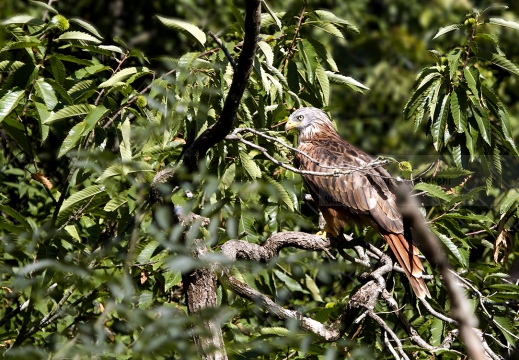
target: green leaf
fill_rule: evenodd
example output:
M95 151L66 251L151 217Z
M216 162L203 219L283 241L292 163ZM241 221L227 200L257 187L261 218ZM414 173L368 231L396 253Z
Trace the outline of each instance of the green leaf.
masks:
M7 60L2 60L4 61L0 61L0 71L12 71L16 70L25 65L25 63L21 61Z
M519 198L519 192L515 189L510 189L507 194L500 207L500 214L505 214Z
M489 118L488 111L480 106L478 100L473 96L468 96L474 106L472 107L472 111L478 125L480 134L486 143L490 145L491 144L490 133L490 122Z
M439 178L450 178L448 179L454 178L458 178L463 176L467 176L473 174L473 172L462 168L458 168L450 167L445 169L437 171L436 176Z
M431 119L432 123L431 129L431 133L433 138L433 145L437 151L441 149L443 144L443 137L445 129L447 125L448 109L450 94L447 94L443 99L441 103L436 105L435 118Z
M204 32L194 25L191 24L179 19L169 18L164 17L156 15L159 20L165 25L170 28L177 30L192 37L192 38L196 40L204 47L206 40L206 36Z
M504 56L502 55L496 54L492 54L492 58L491 61L496 65L504 69L517 76L519 76L519 67Z
M62 84L63 84L64 81L67 75L66 74L66 70L63 64L59 59L54 56L53 56L49 58L49 60L51 65L51 69L50 69L57 83Z
M98 44L102 42L97 38L87 33L82 32L78 31L67 31L60 35L57 39L58 40L77 40L90 42Z
M37 91L43 100L48 110L53 110L56 105L57 105L58 101L58 100L54 91L53 87L51 85L44 81L44 79L40 78L35 83L35 87Z
M131 161L132 157L131 144L130 140L131 130L131 126L129 118L127 117L125 121L121 124L121 130L122 140L120 144L120 150L121 156L123 163L126 163Z
M266 327L260 329L260 333L263 335L270 335L283 336L287 336L291 335L291 331L288 329L281 327Z
M96 106L88 104L81 104L77 105L71 105L64 108L56 112L51 114L48 119L44 121L44 124L49 124L55 121L76 116L84 115L88 113L96 108Z
M458 67L459 61L463 52L461 48L457 48L453 50L447 55L447 59L449 64L450 75L450 79L453 79L456 74Z
M337 17L336 15L329 11L325 10L316 10L315 12L318 16L321 21L325 21L333 23L338 25L345 26L347 29L356 33L360 33L359 29L354 25L348 21L344 19Z
M423 182L419 183L414 186L414 190L425 191L429 196L440 199L445 201L449 201L451 197L451 196L444 191L441 187L435 184L434 184Z
M325 61L330 70L335 73L339 72L338 66L337 65L332 55L323 44L316 39L312 37L311 37L307 39L311 44L320 58Z
M361 90L368 90L370 89L358 81L350 77L345 76L328 71L326 71L326 73L329 79L332 83L335 83L348 86L354 90L360 92L364 92Z
M68 208L73 206L79 202L83 200L91 198L96 195L105 192L105 186L99 185L91 185L80 191L75 193L65 200L60 208L59 213L63 212Z
M88 66L84 68L78 70L74 72L74 78L77 79L82 79L89 76L105 70L109 70L111 68L108 66L106 66L102 64L96 64L94 65Z
M466 258L460 250L459 248L449 237L434 230L433 230L448 250L450 254L454 256L463 267L467 267L468 266L468 262Z
M479 98L479 93L477 89L477 84L479 77L479 72L475 69L472 71L467 68L464 68L464 76L468 86L473 95Z
M100 105L88 113L88 115L84 118L85 126L84 132L85 134L89 132L94 128L97 123L108 111L103 105Z
M294 205L288 193L285 189L281 184L270 177L266 175L264 175L264 177L270 185L271 185L275 188L277 193L279 197L285 204L289 209L293 211L294 209Z
M261 178L262 174L260 169L258 166L251 157L249 153L244 150L240 150L239 153L241 163L247 174L253 179Z
M269 6L265 0L262 0L262 5L267 11L270 16L276 25L279 30L283 29L282 28L282 24L280 20L276 14Z
M325 301L321 297L319 288L313 279L307 274L305 274L305 282L306 286L310 292L314 301L317 301L321 302Z
M7 19L0 22L0 26L5 26L15 24L24 24L40 26L45 24L42 20L34 17L30 15L26 15L22 14L23 15L17 15Z
M95 36L100 39L103 39L103 37L95 27L91 24L84 20L77 18L70 18L69 21L76 24L80 26Z
M298 282L286 274L278 270L273 270L274 274L279 278L288 289L295 292L297 291L302 292L306 292Z
M117 194L109 201L108 201L103 209L104 211L111 212L117 209L121 206L128 202L128 191L124 191L122 192ZM140 262L144 262L148 260L149 258L143 261L139 260L136 261ZM141 254L142 256L142 251Z
M499 18L489 18L488 22L491 24L498 25L510 28L515 30L519 30L519 23L512 21L506 20Z
M124 164L118 163L112 164L104 170L100 177L96 179L96 182L101 182L111 177L118 176L125 176L129 173L138 172L152 172L154 171L153 167L149 164L145 162L141 161L132 161L123 165Z
M315 74L318 81L323 95L323 103L326 107L327 106L330 98L330 86L329 79L324 68L319 64L315 70Z
M303 24L309 24L315 27L324 31L329 34L342 39L345 37L342 33L334 24L321 22L306 22Z
M121 82L125 80L132 75L141 73L144 74L152 72L146 67L129 67L131 68L126 68L121 70L114 74L111 78L100 84L99 83L99 88L109 87L115 85L119 82Z
M309 41L304 38L300 43L299 50L300 54L308 74L308 78L313 85L313 83L315 70L318 64L317 55L313 47Z
M458 133L462 133L465 131L466 127L466 121L464 113L461 110L460 105L458 99L457 91L453 91L451 94L450 103L450 107L452 116Z
M433 40L449 32L456 30L460 28L465 28L465 25L463 24L453 24L446 26L439 29L439 30L433 38Z
M264 41L260 41L259 43L258 41L258 46L261 50L265 56L266 61L269 66L272 66L273 64L274 58L274 54L270 45Z
M0 205L0 211L4 211L3 212L17 220L27 231L31 230L31 226L29 224L26 220L24 216L14 209L7 205Z
M469 150L470 156L470 161L474 161L475 158L478 154L477 142L479 135L478 130L473 127L470 124L465 131L466 143L467 149Z
M82 135L86 125L84 120L74 126L69 132L67 136L64 140L59 151L58 158L62 157L65 154L76 146Z
M40 7L54 14L58 14L57 10L43 2L35 0L30 0L29 2L33 5Z
M0 99L0 123L14 110L20 101L24 96L26 90L19 90L15 91L10 91Z

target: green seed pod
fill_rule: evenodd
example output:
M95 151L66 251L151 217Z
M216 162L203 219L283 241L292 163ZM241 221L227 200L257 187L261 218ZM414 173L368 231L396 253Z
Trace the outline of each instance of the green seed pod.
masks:
M139 95L136 100L136 103L139 108L142 108L146 106L147 105L147 101L145 97L141 95Z
M67 31L70 25L68 19L63 16L58 14L53 17L50 22L51 26L57 28L59 32Z

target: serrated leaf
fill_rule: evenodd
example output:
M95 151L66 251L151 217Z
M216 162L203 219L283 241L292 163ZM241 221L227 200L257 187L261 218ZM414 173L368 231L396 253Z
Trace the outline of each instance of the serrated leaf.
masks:
M165 25L170 28L177 30L192 37L192 38L196 40L204 47L206 40L206 36L204 32L194 25L179 19L169 18L164 17L156 15L159 20Z
M125 121L121 124L121 129L122 140L120 144L120 150L121 156L123 163L126 163L131 161L132 157L130 137L131 133L131 126L129 118L127 117Z
M479 93L477 87L477 83L479 76L479 72L475 69L472 71L467 68L464 68L464 76L468 86L473 95L479 98Z
M477 154L478 156L477 141L479 135L478 131L470 125L466 129L465 133L467 150L468 148L470 155L470 161L474 161L474 160Z
M97 73L105 70L109 70L111 68L108 66L106 66L102 64L96 64L94 65L88 66L78 70L74 72L74 78L77 79L83 79L83 78ZM69 93L71 92L70 90Z
M68 198L64 201L58 213L64 212L67 208L71 207L81 201L92 197L98 194L105 192L105 187L101 185L91 185L80 191L73 194Z
M463 267L467 267L468 263L467 264L467 260L460 250L458 246L447 236L436 231L435 232L436 234L448 250L458 261Z
M286 274L278 270L273 270L274 274L278 277L289 290L294 291L305 292L304 290L301 286L297 281Z
M35 87L37 91L43 100L48 110L53 110L56 105L57 105L58 101L58 100L54 91L53 87L51 85L44 81L44 79L40 78L35 83Z
M422 182L420 183L419 183L414 186L414 190L425 191L429 196L440 199L445 201L449 201L451 197L439 186L438 185L429 183Z
M282 185L278 182L266 175L264 175L268 183L272 185L276 190L280 198L290 210L294 211L294 205L288 193Z
M453 91L451 94L450 103L450 107L452 116L458 133L462 133L465 131L466 127L466 120L464 114L462 113L458 99L457 91Z
M121 82L125 80L131 76L135 74L142 73L147 73L152 72L146 67L129 67L131 68L126 68L121 70L114 74L111 78L100 84L99 83L99 88L102 88L112 86L119 82Z
M86 125L84 121L82 121L74 126L69 132L67 136L64 140L59 151L58 158L62 157L65 154L76 146L82 135Z
M165 278L164 291L168 291L170 289L174 286L177 286L182 280L182 276L181 272L174 272L170 270L165 274Z
M14 71L25 65L25 63L21 61L7 60L2 60L4 61L0 61L0 71Z
M17 91L13 91L9 92L0 99L0 123L14 110L20 101L24 96L26 90L19 90Z
M304 24L309 24L315 27L324 31L329 34L342 39L345 37L342 33L334 24L322 22L307 22Z
M99 32L93 25L86 21L78 18L70 18L69 21L76 24L80 26L95 36L100 39L103 39L103 37Z
M94 128L97 123L108 111L103 105L100 105L88 113L88 115L84 118L85 126L84 132L85 134L89 132Z
M81 237L80 237L76 227L75 225L68 225L65 227L65 231L73 238L78 241L81 241Z
M313 85L314 75L316 67L318 66L317 55L313 47L309 41L304 39L300 42L299 51L302 59L308 74L308 78Z
M66 74L66 70L62 62L57 58L53 56L49 58L49 59L51 66L51 71L54 78L59 84L63 84L64 81L67 75Z
M438 151L442 148L443 144L443 137L446 126L447 121L448 109L450 94L445 95L441 102L436 104L436 108L434 112L434 116L431 120L431 133L433 140L433 144L436 150Z
M336 84L346 85L350 87L354 90L360 92L364 92L361 90L369 90L369 88L353 78L338 74L329 71L325 71L329 79L332 83L338 83Z
M266 61L269 66L272 66L273 64L274 58L274 54L269 44L264 41L260 41L259 43L258 41L258 46L261 50L265 56Z
M505 214L519 198L519 192L515 189L510 189L508 193L505 198L501 204L500 209L500 214Z
M283 29L282 28L282 24L280 20L276 14L269 6L265 0L262 0L263 7L265 8L272 19L273 22L275 23L279 30Z
M60 35L57 39L58 40L75 40L91 42L97 44L101 43L101 41L97 38L87 33L86 33L79 31L67 31Z
M336 73L339 71L336 63L332 55L323 44L316 39L312 37L311 37L307 39L312 45L318 55L321 59L325 61L329 68L332 72Z
M439 29L439 30L433 38L433 40L449 32L456 30L460 28L464 28L466 26L463 24L453 24L446 26Z
M338 17L334 14L331 12L327 10L316 10L315 12L318 16L320 20L329 22L343 26L344 26L349 30L354 31L352 32L358 33L360 32L358 28L350 22L344 19Z
M450 167L448 168L443 170L439 170L435 175L439 178L447 178L451 179L452 178L456 178L473 174L473 172L462 168L458 168Z
M88 113L96 108L96 106L88 104L81 104L77 105L71 105L64 108L56 112L51 114L48 119L44 121L44 124L49 124L55 121L77 116L88 114Z
M272 335L283 336L287 336L291 334L290 330L287 329L282 327L267 327L265 328L261 328L260 333L263 335Z
M519 67L504 56L502 55L496 54L492 54L491 62L504 69L517 76L519 76Z
M149 164L145 162L141 161L134 161L124 164L120 163L116 163L111 165L104 170L100 177L96 179L96 182L101 182L106 179L115 176L125 176L129 173L138 172L152 172L154 171L153 167Z
M453 50L447 55L447 58L449 66L449 71L450 79L453 79L456 74L458 67L459 61L463 52L461 48L457 48Z
M479 132L482 137L487 144L491 145L490 130L490 122L489 118L488 111L480 106L478 100L472 96L468 96L474 106L472 108L472 112L477 123L478 124Z
M324 68L319 64L316 68L315 70L315 74L321 88L323 97L323 103L326 107L327 106L330 98L330 88L329 79Z
M16 15L10 18L4 20L0 22L0 26L5 26L15 24L22 24L37 25L42 25L46 24L41 20L30 15L21 14L23 15Z
M312 296L313 300L317 301L322 302L324 301L320 295L320 291L317 285L313 279L307 274L305 274L305 283L307 288L310 292Z
M258 166L254 161L249 154L249 153L244 150L240 150L239 153L240 159L242 166L248 175L253 179L261 178L262 174L261 171Z
M25 216L24 216L17 211L11 207L7 205L0 205L0 211L2 211L13 218L17 220L25 229L26 230L31 230L30 224L26 221Z
M54 14L58 14L58 11L49 5L43 2L35 0L30 0L29 2L33 5L40 7Z
M499 18L489 18L488 22L491 24L498 25L510 28L515 30L519 30L519 23L512 21L506 20Z
M118 53L121 54L125 54L126 52L121 48L117 46L111 45L99 45L98 47L104 50L105 50Z

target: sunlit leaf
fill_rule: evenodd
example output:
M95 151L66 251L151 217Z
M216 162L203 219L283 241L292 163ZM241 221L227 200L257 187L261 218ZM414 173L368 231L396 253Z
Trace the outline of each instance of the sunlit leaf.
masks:
M67 31L69 32L65 32L58 37L57 40L77 40L90 42L95 43L101 43L101 41L97 38L87 33L82 32L78 31Z
M64 140L59 151L58 158L62 157L65 154L76 146L82 135L86 125L84 121L82 121L74 126L69 132L67 136Z
M198 41L203 48L206 42L206 36L204 32L194 25L179 19L169 18L164 17L156 15L159 20L166 26L179 31L190 36Z
M69 21L76 24L80 26L95 36L100 39L103 39L103 37L99 32L93 25L86 21L82 19L76 18L70 18Z
M64 212L67 208L71 207L83 200L91 198L96 195L105 192L105 186L99 185L92 185L87 187L80 191L73 194L68 198L64 201L59 211L60 213Z
M425 191L429 196L440 199L445 201L449 201L451 196L444 191L441 187L435 184L420 182L414 186L414 190Z
M498 25L510 28L515 30L519 30L519 23L512 21L499 18L489 18L488 22L491 24Z
M35 87L42 98L48 110L53 110L56 105L57 105L58 101L56 95L52 86L40 78L35 83Z
M348 86L354 90L361 92L364 92L361 90L368 90L370 89L358 81L351 77L343 76L345 75L336 74L330 71L326 71L326 73L331 82L343 85L347 85Z
M150 72L150 70L146 67L129 67L131 68L126 68L121 70L114 74L111 78L100 84L99 85L100 88L109 87L114 85L125 80L134 74L143 73L145 74Z
M12 91L7 93L4 97L0 99L0 123L13 111L24 96L26 90L18 90L16 91Z
M439 30L433 38L433 40L447 33L461 28L465 28L465 25L461 24L452 24L447 26L446 26L439 29Z
M44 124L49 124L55 121L64 119L76 116L79 116L87 114L96 108L96 106L88 104L80 104L78 105L71 105L64 108L56 112L51 114L48 119L44 121Z

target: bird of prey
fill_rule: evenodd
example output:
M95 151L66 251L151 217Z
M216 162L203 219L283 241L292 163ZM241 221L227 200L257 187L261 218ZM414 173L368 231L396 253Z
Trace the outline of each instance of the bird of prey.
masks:
M373 164L373 159L364 152L345 141L337 132L325 112L316 108L300 108L291 114L285 126L286 133L295 128L298 133L298 150L295 154L296 167L307 172L321 172L334 173L334 176L323 176L309 173L301 175L315 203L321 211L326 222L325 231L338 238L348 223L354 223L375 228L387 243L407 276L414 291L419 298L431 297L422 276L424 268L418 254L418 250L413 244L408 231L404 232L406 225L399 210L395 193L397 188L394 180L384 168Z

